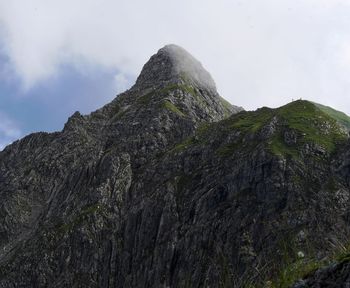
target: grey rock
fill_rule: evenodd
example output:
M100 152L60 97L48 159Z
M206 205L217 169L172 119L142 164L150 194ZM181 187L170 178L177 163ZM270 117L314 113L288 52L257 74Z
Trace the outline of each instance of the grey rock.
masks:
M198 61L181 48L173 45L159 50L144 67L134 87L118 96L110 103L89 115L73 114L61 132L32 134L5 148L0 154L0 287L240 287L252 282L259 286L276 273L275 268L282 264L285 248L297 258L297 251L305 251L310 244L316 252L331 253L328 240L341 241L349 237L349 218L345 217L349 203L350 150L344 145L332 154L325 150L320 158L317 146L308 143L307 151L301 150L298 158L278 153L269 146L277 137L286 133L285 122L273 117L260 128L254 123L254 130L241 124L248 112L222 101L215 88L214 82ZM289 141L291 146L296 145L295 141ZM274 109L264 112L274 114ZM300 238L300 231L304 231L304 236Z
M289 131L287 130L284 134L284 142L288 145L295 145L297 142L297 133L296 135L295 131Z

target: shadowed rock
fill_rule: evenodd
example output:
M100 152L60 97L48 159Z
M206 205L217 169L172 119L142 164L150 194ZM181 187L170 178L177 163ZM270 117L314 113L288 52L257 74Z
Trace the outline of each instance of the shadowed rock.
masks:
M183 49L173 44L163 48L146 63L134 87L118 96L110 103L89 115L74 114L60 133L36 133L17 141L0 152L0 287L246 287L252 284L263 286L267 281L273 279L301 254L307 259L322 258L332 253L329 242L341 243L349 237L349 185L350 158L347 135L334 119L308 101L297 101L276 109L263 108L249 113L224 101L216 91L214 82L202 65Z

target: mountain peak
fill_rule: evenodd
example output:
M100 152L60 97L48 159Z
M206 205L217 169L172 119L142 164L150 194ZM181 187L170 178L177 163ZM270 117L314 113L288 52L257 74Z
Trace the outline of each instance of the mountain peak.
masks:
M209 72L205 70L201 63L191 55L191 54L181 47L173 44L163 46L155 55L154 54L144 66L135 84L134 88L138 89L142 89L168 85L170 83L181 83L186 82L199 88L207 90L216 93L216 86L214 81Z

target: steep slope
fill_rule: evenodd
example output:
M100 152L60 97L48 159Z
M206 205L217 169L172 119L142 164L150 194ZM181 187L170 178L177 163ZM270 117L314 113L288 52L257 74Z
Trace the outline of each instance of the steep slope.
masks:
M228 119L199 129L197 133L172 149L151 169L147 169L141 179L150 179L140 196L147 198L156 190L158 196L153 205L160 202L161 226L157 234L155 247L157 258L164 257L163 263L171 263L169 270L163 269L170 279L166 283L172 287L243 287L253 284L259 287L270 281L278 286L280 276L289 266L298 261L298 252L305 254L305 260L327 257L335 245L347 241L350 232L347 218L349 199L348 184L331 164L331 160L340 147L347 142L347 136L334 120L307 101L296 101L278 109L263 108L255 112L241 112ZM129 254L139 255L137 247L130 246ZM134 217L141 211L136 209Z
M334 109L328 106L325 106L321 104L315 103L316 106L321 110L330 116L335 119L343 126L348 130L350 130L350 117L344 113L340 111Z
M156 160L159 155L194 132L201 123L216 121L242 109L225 104L216 91L214 82L198 61L180 47L171 45L163 48L145 65L134 87L119 96L109 104L88 116L82 116L77 112L69 119L62 132L50 134L44 133L33 134L13 144L0 153L0 193L2 198L0 223L1 239L0 245L1 287L34 287L97 286L104 287L123 283L115 274L117 270L124 277L122 270L122 253L119 249L124 237L125 221L130 209L138 202L137 195L130 192L131 187L146 164ZM184 61L193 68L185 70Z
M42 133L34 134L16 142L0 153L0 194L2 198L0 213L0 287L236 287L281 285L281 278L292 264L302 262L328 257L338 243L346 243L350 233L349 222L350 153L348 135L331 116L308 101L296 101L276 109L262 108L252 112L246 112L223 101L216 91L214 82L198 61L180 47L171 45L163 48L146 63L134 86L110 103L88 116L76 113L69 119L62 132L50 134ZM283 283L292 284L292 278Z
M292 288L306 288L313 287L336 288L344 288L349 286L350 280L350 263L349 259L337 263L333 263L330 265L317 270L312 273L309 273L305 278L307 279L301 279L294 284Z

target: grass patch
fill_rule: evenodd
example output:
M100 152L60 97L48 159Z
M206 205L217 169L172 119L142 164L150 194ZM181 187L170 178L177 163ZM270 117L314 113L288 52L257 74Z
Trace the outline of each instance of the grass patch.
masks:
M180 90L187 93L193 95L191 96L197 97L197 93L195 89L192 86L183 84L171 84L159 90L152 91L144 95L139 97L136 99L136 103L142 105L148 105L151 101L153 97L153 96L166 94L173 91Z
M172 91L178 90L182 90L182 91L192 95L192 96L196 96L196 94L197 94L195 90L192 86L183 84L171 84L163 88L156 92L156 93L161 94L165 94Z
M119 120L120 119L126 114L127 110L126 108L125 110L121 110L121 111L117 113L113 119L114 120Z
M220 101L225 108L230 111L232 107L231 103L227 101L227 100L220 96Z
M227 157L231 156L236 152L243 154L245 154L249 153L256 148L259 144L259 142L255 140L245 140L242 136L235 142L233 142L220 147L216 151L217 154L221 157Z
M150 92L142 96L137 98L136 100L137 104L146 106L147 105L149 104L151 100L153 95L154 95L154 91Z
M269 124L274 118L277 120L273 131L273 135L267 139L266 146L274 154L280 156L290 156L297 159L307 143L312 147L318 146L323 149L326 153L330 154L334 152L339 144L344 143L348 138L347 133L341 128L336 120L321 110L311 102L298 100L276 109L272 109L264 107L252 112L241 112L222 122L229 129L238 129L243 133L242 138L249 134L256 134L261 132L263 127ZM287 144L284 139L284 134L288 131L296 135L296 143L292 143ZM230 144L220 152L224 156L229 154L236 149L237 141L234 143Z
M92 204L94 205L87 206L83 208L82 209L79 214L76 215L71 222L62 224L57 227L57 231L60 233L64 234L70 231L85 221L86 221L87 217L95 213L102 211L103 208L101 204Z
M165 94L172 91L180 90L192 96L200 105L204 106L208 106L208 105L203 97L197 92L195 88L189 85L181 84L172 84L158 91L159 94Z
M277 275L273 281L269 281L271 288L285 288L290 287L299 280L304 279L309 277L316 272L316 270L323 268L330 265L332 263L337 263L350 262L350 242L346 245L339 243L334 252L327 258L322 260L318 260L313 258L307 259L301 259L296 257L289 253L283 255L283 262L285 263L282 268ZM296 255L296 250L292 253Z
M248 112L244 111L237 114L237 117L232 118L230 128L238 129L244 132L250 132L255 133L270 121L274 115L273 110L265 107L264 107L252 112Z
M181 152L185 150L189 147L197 142L194 137L189 137L180 143L176 145L175 146L170 152Z
M199 125L199 126L196 130L196 134L197 138L199 138L201 142L206 142L206 141L208 137L208 133L209 135L211 134L211 130L218 124L216 123L203 123Z
M315 260L312 255L314 255L314 251L310 248L304 247L303 252L299 250L296 244L292 235L287 235L284 239L280 241L277 249L281 252L279 259L274 260L274 262L279 260L281 262L276 265L276 271L274 275L267 283L268 283L267 287L276 288L285 288L289 287L297 281L305 277L319 268L321 265L320 261ZM304 249L310 250L306 252Z
M318 108L333 118L340 124L348 130L350 130L350 117L346 114L340 111L338 111L328 106L326 106L316 103L314 103Z
M281 135L278 134L274 136L268 144L268 147L273 154L276 155L284 157L285 156L289 156L292 158L298 158L298 153L299 153L296 147L292 147L285 144L283 139L282 139Z
M170 101L166 100L162 104L164 108L176 114L181 117L185 117L185 114L177 107L172 103Z
M229 117L232 113L231 111L232 107L231 103L227 101L227 100L220 96L219 99L221 103L224 108L225 117Z
M314 272L322 266L320 262L313 260L306 261L302 259L300 259L296 261L284 267L284 268L279 274L277 280L270 282L271 283L270 287L275 288L286 288L291 287L292 283L293 284L300 279L302 279Z
M111 122L117 121L118 120L122 118L127 111L127 109L122 109L122 106L121 108L118 104L114 106L111 111L112 119L111 117Z
M162 95L167 94L171 92L180 90L181 91L192 96L199 104L206 107L208 105L204 98L197 91L193 86L184 84L171 84L161 89L154 91L152 91L142 96L137 98L136 101L137 104L146 106L147 105L151 102L153 97L157 95ZM184 113L177 108L174 104L170 103L171 104L167 103L165 105L169 110L178 114L178 115L182 114L184 117ZM231 104L222 98L221 97L221 101L226 110L228 117L231 113L230 112ZM177 113L180 112L182 113Z
M343 142L347 139L347 136L338 125L336 120L322 111L315 105L311 102L298 100L300 101L296 101L277 109L278 115L285 120L287 126L302 136L301 143L310 143L322 146L328 153L332 153L335 149L337 145Z
M222 157L228 157L230 156L242 146L242 143L240 142L235 142L237 143L232 143L225 145L221 147L217 150L218 155Z

